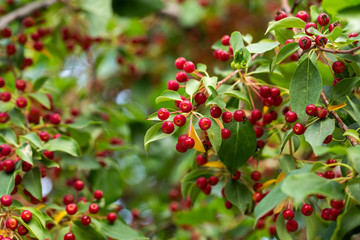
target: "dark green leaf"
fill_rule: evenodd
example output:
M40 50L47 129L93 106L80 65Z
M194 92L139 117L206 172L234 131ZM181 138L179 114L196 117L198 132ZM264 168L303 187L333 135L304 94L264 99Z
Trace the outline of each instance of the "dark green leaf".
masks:
M240 100L244 101L248 104L250 105L250 102L247 96L239 91L237 90L230 90L220 93L222 94L234 97Z
M334 132L335 126L335 119L327 118L326 119L317 121L308 127L304 134L306 140L313 148L314 150L314 147L321 146L326 137Z
M150 0L152 1L144 0L134 0L130 1L126 0L113 0L112 3L112 7L114 12L121 16L132 17L143 17L158 11L162 9L164 6L163 2L160 0Z
M185 198L190 195L189 194L192 188L194 188L198 189L196 185L196 180L200 177L205 177L207 178L211 176L212 175L210 171L207 169L196 169L185 175L181 180L181 190L183 198Z
M287 230L285 226L286 225L285 220L283 217L278 217L276 221L276 225L277 235L278 235L280 240L292 240L292 238L288 231Z
M208 208L201 207L203 208L193 209L189 211L182 211L175 213L174 218L174 222L179 225L190 225L195 226L205 222L214 222L216 219L216 210L213 208L206 207Z
M282 47L278 54L277 55L276 63L279 64L284 60L289 57L289 56L295 52L300 48L298 43L296 42L291 42L293 43L289 43Z
M280 44L277 42L260 42L258 43L251 44L247 46L246 45L246 49L251 53L263 53L271 50L278 46Z
M294 17L289 17L285 18L275 22L270 22L265 34L273 30L287 28L304 28L306 23L302 20L298 18Z
M230 180L226 185L225 188L225 195L227 199L228 200L234 205L239 208L239 209L243 214L247 209L251 208L252 202L252 195L247 186L242 183L235 181Z
M291 129L289 130L285 133L283 138L282 141L280 149L280 153L282 152L285 146L285 145L294 134L293 130Z
M44 239L45 230L40 221L37 217L33 217L33 218L30 222L26 223L19 217L17 216L13 216L19 223L27 228L31 234L32 234L38 239Z
M10 110L9 115L12 122L13 123L17 126L21 127L22 128L26 128L25 123L26 125L26 120L24 114L17 108L12 108L14 109Z
M345 100L347 95L349 95L351 92L353 88L360 79L359 77L354 77L356 78L347 78L343 79L334 86L331 91L330 98L331 102L339 101L339 103Z
M166 134L162 132L161 128L162 122L161 122L154 125L149 129L147 131L144 138L144 147L146 152L148 152L151 143L158 140L171 136L175 131L171 134Z
M210 96L217 93L215 89L216 89L217 82L218 78L216 77L204 77L203 80L203 84L204 84L206 89Z
M41 201L42 199L42 193L41 176L41 172L39 168L37 167L35 167L33 168L23 176L23 184L25 189L30 192L32 196Z
M0 188L0 196L6 195L10 195L10 194L14 188L15 184L15 177L17 173L16 172L12 173L8 173L4 171L1 171L0 174L0 183L1 181Z
M4 129L0 129L0 134L2 138L3 138L5 142L15 146L17 145L17 141L16 136L13 130L12 130L8 128Z
M48 141L43 147L44 150L54 151L58 151L67 153L73 156L80 156L81 154L79 144L73 139L69 137L62 135L61 137L54 139Z
M312 215L308 216L304 216L305 220L306 228L307 239L316 239L317 233L318 235L318 231L320 224L320 222L316 214L314 212Z
M220 127L217 122L216 122L212 119L210 117L212 123L210 128L207 131L208 137L215 152L218 152L220 148L222 142L222 138L218 137L221 136L221 131Z
M80 221L76 221L73 223L72 230L72 231L76 237L77 240L104 240L105 238L101 233L94 229L92 225L84 226Z
M336 222L337 224L336 228L332 236L331 240L334 240L343 239L346 234L360 225L360 210L358 206L351 204L350 208L346 209L341 215L339 215Z
M36 91L40 89L49 78L47 77L41 77L37 79L36 79L33 84L33 90Z
M278 29L276 30L275 31L275 35L277 40L282 44L284 44L286 40L291 39L293 39L294 35L294 32L292 30L288 29Z
M256 136L253 127L249 121L241 122L232 121L232 122L226 125L226 129L230 130L231 134L230 138L223 140L223 141L218 154L220 159L225 165L229 170L232 174L233 173L238 170L239 167L246 163L247 160L255 153L257 145Z
M351 162L352 167L356 170L356 172L360 173L360 160L359 162L360 156L360 146L355 146L357 147L348 148L346 149L348 153L348 156Z

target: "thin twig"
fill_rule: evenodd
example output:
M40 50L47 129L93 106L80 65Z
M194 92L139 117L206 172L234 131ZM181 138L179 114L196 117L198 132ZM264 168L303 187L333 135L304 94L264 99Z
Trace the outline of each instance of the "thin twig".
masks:
M296 7L300 4L302 0L295 0L292 7L290 11L292 13L294 13Z
M321 50L327 52L333 53L348 54L354 54L355 51L360 49L360 45L356 47L348 50L339 50L329 49L321 47L317 47Z

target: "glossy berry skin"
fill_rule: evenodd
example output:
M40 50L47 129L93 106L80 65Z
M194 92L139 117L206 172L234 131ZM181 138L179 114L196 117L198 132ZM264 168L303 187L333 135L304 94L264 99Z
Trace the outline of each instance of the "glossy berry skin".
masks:
M181 71L179 71L176 75L176 79L177 81L183 83L181 82L186 82L188 81L188 77L186 73Z
M328 179L332 179L335 178L335 173L332 171L327 171L324 173L324 177Z
M18 223L16 219L14 218L9 218L6 223L7 228L12 229L10 230L14 230L18 227Z
M235 175L230 174L230 176L233 180L237 180L240 179L241 175L241 173L238 169L234 174Z
M280 96L280 91L277 87L273 87L270 89L271 97L274 98L278 98L276 97Z
M305 27L305 32L308 36L312 36L314 34L309 33L307 30L311 27L315 28L316 29L317 29L317 25L315 23L311 22L310 22L306 24Z
M257 171L253 171L251 174L251 178L255 181L259 181L260 180L262 176L261 172Z
M263 86L261 87L260 88L259 93L261 97L265 98L270 96L271 92L269 91L271 91L269 87L267 86Z
M32 218L32 214L29 210L25 210L21 213L21 217L24 222L30 222Z
M306 50L310 48L311 46L311 41L309 37L303 36L305 37L300 38L299 43L299 47L304 50Z
M19 235L25 236L24 235L28 234L28 232L29 232L27 228L22 225L18 227L18 231Z
M296 17L301 19L305 22L307 22L309 17L308 13L305 11L299 11L296 15Z
M330 205L334 208L342 210L340 209L344 208L344 200L336 200L332 199L330 202Z
M223 61L227 61L230 57L230 55L227 51L223 51L223 50L219 52L219 60Z
M284 213L282 214L284 219L286 220L290 220L294 218L294 211L290 209L286 209L282 212Z
M221 40L222 45L227 46L231 45L230 44L230 37L228 35L224 35Z
M262 115L261 111L257 109L255 109L251 112L251 116L254 121L257 121L261 119Z
M195 143L194 139L190 137L188 137L182 142L184 143L182 143L185 148L188 149L192 149L194 147Z
M78 210L76 204L72 203L68 204L66 207L66 211L69 215L73 215L76 214L77 210Z
M333 137L332 135L328 135L323 142L325 144L327 144L331 142Z
M186 61L187 60L183 57L180 57L176 59L175 63L175 67L180 70L183 70L183 67Z
M335 61L332 66L333 71L336 73L340 74L344 72L345 70L345 64L343 62L339 61Z
M287 39L284 44L285 45L289 44L290 43L295 42L295 40L293 39Z
M228 139L231 135L231 134L230 130L229 130L225 128L221 130L221 133L222 139Z
M262 137L264 133L264 131L261 127L255 126L254 129L257 139L258 138Z
M190 73L191 73L195 71L195 66L193 62L189 61L188 61L184 63L183 68L185 72Z
M219 179L215 176L211 176L208 180L208 181L211 186L214 186L218 183Z
M283 11L279 11L275 13L275 18L274 16L275 21L278 21L287 17L287 14Z
M211 126L211 120L207 118L201 118L199 122L199 125L200 129L204 130L204 131L210 128Z
M160 108L158 111L157 115L160 120L164 120L168 119L170 115L169 111L165 108Z
M50 117L50 123L58 125L56 124L59 124L61 121L61 115L57 113L53 113L55 114L51 114Z
M75 190L79 191L83 190L84 186L84 182L80 180L76 180L78 181L75 181L74 185L73 185L75 189Z
M52 151L46 150L45 149L43 153L45 157L49 159L53 159L54 157L54 152Z
M320 107L318 108L317 109L317 115L319 118L320 119L325 119L328 113L326 109Z
M12 197L8 195L3 195L0 200L2 205L6 207L11 206L12 204Z
M169 121L166 121L162 123L161 127L162 131L166 134L171 134L174 130L175 128L173 122Z
M230 123L232 121L233 117L232 113L228 111L226 113L225 111L222 115L222 121L225 123Z
M50 137L49 133L47 131L43 131L39 133L38 134L38 135L42 141L46 142L49 141Z
M232 204L231 202L227 200L225 203L225 207L228 209L231 209L233 205Z
M285 115L285 118L288 123L294 123L298 118L296 113L292 111L288 111Z
M301 135L305 132L305 128L301 123L297 123L295 124L294 124L293 128L293 132L297 135Z
M168 90L177 91L178 91L179 87L180 87L178 82L175 80L171 80L169 81L168 82Z
M302 214L305 216L310 216L313 212L313 207L309 204L304 204L301 209Z
M4 171L9 173L14 171L15 169L15 165L14 161L13 161L9 159L8 159L4 161L3 162L3 169Z
M89 225L91 222L91 218L89 216L85 215L81 217L81 223L85 226Z
M205 189L205 188L207 184L207 179L204 177L200 177L196 180L196 184L199 189Z
M341 27L339 28L343 27L337 22L335 23L333 23L329 25L329 32L331 33L335 27Z
M321 218L327 221L331 220L331 216L330 218L331 213L329 208L324 208L321 213Z
M323 36L317 36L315 40L316 45L319 46L325 46L327 44L328 40L328 39Z
M184 100L180 102L179 107L182 112L188 113L188 112L192 111L193 107L193 106L190 101L186 100Z
M75 235L72 233L68 233L64 235L64 240L75 240Z
M220 107L216 106L215 106L210 109L210 113L211 117L215 118L219 118L222 114L222 111Z
M205 164L206 162L207 164L207 160L208 159L204 158L201 154L197 156L196 159L197 164L200 165L200 166Z
M317 21L320 26L325 26L329 24L330 20L329 16L325 13L322 13L318 16Z
M3 145L0 145L0 156L6 156L10 154L11 153L11 149L9 145L5 144L1 144Z
M26 82L22 79L18 79L15 84L16 88L20 91L24 91L26 87Z
M25 97L19 97L16 101L16 103L17 107L21 108L25 108L27 105L27 101Z
M180 114L179 114L175 116L173 121L175 125L181 127L182 125L183 127L186 122L186 117L184 115Z
M100 190L96 190L93 195L95 199L100 200L102 197L103 199L103 192Z
M293 232L297 231L298 227L298 223L294 220L290 219L292 220L287 221L286 226L287 231L289 232Z
M317 107L315 105L311 104L309 104L306 108L305 113L306 111L306 114L310 116L314 116L317 115Z
M112 212L110 212L109 214L108 212L107 219L110 223L111 223L115 222L117 218L117 217L116 213Z
M233 117L235 121L240 122L244 121L245 113L243 110L237 110L233 113Z
M93 214L95 214L99 212L99 208L98 204L94 203L93 203L89 205L89 212Z
M263 198L264 196L259 192L257 192L253 194L252 198L255 203L256 203L260 202Z
M198 104L202 104L206 102L207 98L205 94L200 92L198 93L196 93L194 97L196 103Z
M10 101L11 97L11 94L8 92L3 92L1 93L0 94L0 100L4 102L6 102Z

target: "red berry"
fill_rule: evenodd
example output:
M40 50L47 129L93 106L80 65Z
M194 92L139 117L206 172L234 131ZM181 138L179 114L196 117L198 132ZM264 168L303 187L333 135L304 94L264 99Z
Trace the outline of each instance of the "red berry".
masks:
M266 97L268 98L263 98L262 101L263 105L269 107L273 106L274 104L275 103L273 98L271 97Z
M332 199L330 202L330 205L334 208L342 210L340 209L344 208L344 200L336 200Z
M259 91L260 95L264 98L269 97L271 93L271 91L269 87L267 86L262 86Z
M70 215L74 215L77 211L78 210L76 204L72 203L71 203L67 205L66 208L66 212Z
M103 196L103 192L100 190L96 190L94 193L94 198L98 200L100 200Z
M45 157L49 159L53 159L54 157L54 152L52 151L46 150L45 149L43 153Z
M80 180L76 180L78 181L75 181L74 185L73 185L75 189L75 190L80 191L84 188L84 182Z
M168 119L170 115L169 111L165 108L160 108L158 111L157 115L160 120L164 120Z
M5 85L5 81L1 76L0 78L0 88L4 87Z
M18 223L16 219L14 218L9 218L6 223L6 227L12 230L14 230L18 227Z
M315 28L316 29L317 29L317 25L315 23L311 22L310 22L306 24L305 27L305 32L308 36L312 36L314 34L309 33L307 30L311 27Z
M257 140L257 147L260 149L264 148L265 144L263 140Z
M211 176L208 181L211 186L214 186L218 183L219 179L215 176Z
M8 159L4 161L3 162L3 170L6 172L13 172L15 169L15 165L14 161L13 161L9 159Z
M222 111L220 107L216 106L215 106L210 109L210 113L211 117L215 118L219 118L222 114Z
M16 48L14 44L8 44L6 47L6 54L10 56L14 55L16 52Z
M190 137L187 137L183 142L183 146L187 149L192 149L194 147L195 143L194 139Z
M343 27L337 22L335 23L333 23L329 25L329 32L331 33L335 27L341 27L339 28Z
M317 107L315 105L311 104L310 104L306 107L306 111L305 109L307 115L311 116L315 116L317 113Z
M162 123L161 127L162 131L166 134L171 134L174 130L175 129L174 126L173 122L169 121L166 121Z
M1 30L1 35L3 38L7 38L11 37L12 33L10 29L9 28L5 28Z
M0 100L5 101L3 102L7 102L10 101L11 97L11 94L8 92L4 92L0 93Z
M19 235L25 236L24 235L28 234L28 232L29 232L27 228L22 225L18 227L18 231ZM2 240L4 240L3 238Z
M16 101L16 103L17 107L22 108L26 107L27 105L27 101L25 97L19 97Z
M207 98L205 94L200 92L199 92L195 94L194 98L196 103L198 104L202 104L206 102Z
M183 66L184 71L188 73L191 73L195 71L195 66L193 62L189 61L188 61L184 63Z
M330 20L329 16L325 13L322 13L318 16L317 21L320 26L325 26L329 24Z
M260 180L262 176L261 172L257 171L253 171L251 174L251 178L255 181L259 181Z
M332 135L328 135L323 142L325 144L327 144L331 142L332 140ZM335 159L335 161L336 161L336 160Z
M180 70L183 70L183 66L186 61L187 60L183 57L180 57L176 59L175 63L175 67Z
M324 108L319 107L318 109L317 107L317 115L319 118L320 119L325 119L328 113L326 109Z
M9 116L8 113L4 113L0 112L0 123L5 123L9 120Z
M257 109L255 109L251 112L251 116L254 121L257 121L261 119L262 115L261 111Z
M186 117L184 115L180 114L179 114L175 116L173 121L175 125L181 127L182 125L183 127L186 122Z
M99 208L98 204L94 203L93 203L89 205L89 212L93 214L95 214L99 212Z
M340 74L344 72L345 70L345 64L343 62L339 61L335 61L332 66L333 71L336 73Z
M301 19L305 22L309 21L308 20L308 16L309 17L307 12L305 11L299 11L296 15L296 17Z
M353 33L349 33L348 36L350 38L354 38L358 36L360 34L356 32L351 32ZM354 44L357 45L358 41L355 41Z
M61 115L57 113L53 113L55 114L51 114L50 117L50 123L58 125L56 124L59 124L61 121Z
M278 116L277 112L274 111L270 111L270 113L272 117L273 120L276 120Z
M257 183L254 183L253 187L254 191L258 192L257 191L264 185L260 182L255 182Z
M227 200L225 203L225 207L228 209L231 209L232 207L232 203L231 202Z
M233 115L234 120L238 122L242 122L243 121L245 116L245 112L242 110L236 110Z
M264 229L265 227L265 220L261 218L260 218L257 223L256 225L256 229Z
M31 17L26 17L23 21L24 26L27 28L28 28L34 25L34 23L35 23L33 18Z
M272 122L273 121L273 117L272 114L268 113L267 113L263 115L263 122L264 124L268 124Z
M24 222L30 222L32 218L32 214L29 210L25 210L21 213L21 217Z
M285 118L287 122L291 123L295 122L298 118L296 113L292 111L288 111L285 115Z
M321 213L321 218L327 221L331 220L331 212L329 208L324 208Z
M72 195L68 194L64 196L63 198L63 202L66 206L67 205L74 202L74 199Z
M258 138L262 137L264 133L264 131L261 127L255 126L254 129L257 139Z
M12 197L8 195L3 195L0 200L2 205L6 207L11 206L12 204Z
M180 87L178 82L175 80L171 80L169 81L168 82L168 89L174 91L178 91L179 87Z
M279 11L275 13L275 19L274 17L275 21L278 21L282 19L287 17L287 14L283 11Z
M230 44L230 37L228 35L224 35L221 40L221 43L225 46L231 45Z
M5 144L1 144L3 145L0 145L0 155L2 156L6 156L10 154L11 153L11 149L9 145Z
M204 177L200 177L196 180L196 184L199 189L205 189L205 188L207 184L207 179Z
M282 214L284 219L286 220L290 220L294 218L294 211L290 209L286 209L282 212L284 213Z
M273 87L270 89L271 97L275 98L279 96L280 94L280 90L278 88L274 87Z
M34 43L34 48L36 51L40 51L43 50L44 46L42 42L38 41Z
M311 46L311 41L309 37L303 36L305 37L300 38L299 43L300 48L304 50L306 50L310 48Z
M226 51L223 50L219 52L219 59L222 61L226 61L230 58L230 54Z
M227 111L228 112L224 112L222 115L222 119L224 123L229 123L231 122L233 117L231 112Z
M27 172L31 170L32 169L32 165L31 164L24 161L22 161L22 171Z
M305 132L305 128L301 123L297 123L295 124L294 124L293 128L293 132L297 135L301 135Z
M83 215L81 219L81 223L85 226L89 225L91 222L91 218L89 216L85 215Z
M328 40L328 39L323 36L317 36L315 40L316 45L319 46L325 46L327 44Z
M202 190L205 195L209 195L210 194L212 189L211 186L212 185L207 184L203 190L202 188Z
M187 147L186 149L182 144L177 143L176 146L176 150L181 153L185 153L187 151Z
M284 44L285 45L289 44L290 43L295 42L295 40L293 39L287 39Z
M47 131L43 131L39 133L38 134L38 135L42 141L47 142L50 138L50 136L48 132Z
M333 83L333 87L335 87L337 83L341 81L343 79L339 78L334 78Z
M207 118L201 118L199 122L199 126L202 130L206 130L210 128L211 126L211 120Z
M268 228L269 233L271 236L275 236L277 232L276 227L275 225L273 225L269 226L269 230Z
M26 82L22 79L18 79L15 84L16 88L21 91L25 90L26 86Z
M186 82L188 81L188 77L186 73L181 71L179 71L176 75L176 80L179 82Z
M75 235L72 233L66 233L64 236L64 240L75 240Z
M241 173L238 169L234 174L233 176L230 172L230 176L233 180L237 180L240 179L241 175Z
M205 165L203 164L207 163L207 159L205 158L200 154L200 156L199 154L196 158L196 161L198 165Z
M335 173L332 171L327 171L324 173L324 177L328 179L332 179L335 178Z
M116 213L112 212L110 212L109 214L108 212L107 219L110 223L111 223L115 222L117 218L117 217Z
M290 232L295 232L298 228L298 223L294 220L289 220L288 222L287 220L286 227L287 231Z
M231 135L231 134L230 130L224 128L224 129L221 130L221 133L222 139L228 139Z
M313 212L313 207L309 204L304 204L301 209L302 214L305 216L310 216Z
M252 197L254 202L256 203L260 202L263 198L264 196L259 192L255 192L257 193L254 193Z
M180 102L179 107L182 112L187 112L185 113L192 111L193 107L193 106L190 101L186 100L184 100Z

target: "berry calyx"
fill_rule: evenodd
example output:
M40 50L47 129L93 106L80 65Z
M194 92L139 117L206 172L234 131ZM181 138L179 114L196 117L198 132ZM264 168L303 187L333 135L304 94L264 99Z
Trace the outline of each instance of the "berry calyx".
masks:
M6 227L12 230L14 230L18 227L18 223L16 219L14 218L9 218L6 223Z
M339 28L343 27L337 22L330 24L329 27L329 32L331 33L335 27L341 27Z
M301 209L302 214L305 216L310 216L313 212L313 207L309 204L304 204Z
M288 111L285 115L285 118L288 123L294 123L298 118L296 113L292 111Z
M89 216L85 215L81 217L81 223L85 226L89 225L91 222L91 218Z
M89 205L89 212L93 214L95 214L99 212L99 208L98 204L94 203L93 203Z
M168 119L170 115L169 111L165 108L160 108L158 111L157 115L160 120L164 120Z
M306 50L310 48L311 46L311 41L309 37L303 36L305 37L300 38L299 43L299 47L304 50Z
M163 133L167 134L171 134L174 130L175 129L174 124L174 123L170 121L166 121L162 123L161 128L163 132Z
M335 61L332 66L333 71L336 73L340 74L344 72L345 70L345 64L343 62L339 61Z
M317 36L315 40L316 45L319 46L325 46L327 44L328 40L326 37L322 36Z
M199 122L199 125L200 129L204 130L204 131L210 128L211 126L211 120L207 118L201 118Z
M325 26L329 24L330 20L329 16L325 13L322 13L318 16L317 21L320 26Z
M297 123L295 124L294 124L293 128L293 132L297 135L301 135L305 132L305 128L301 123Z

